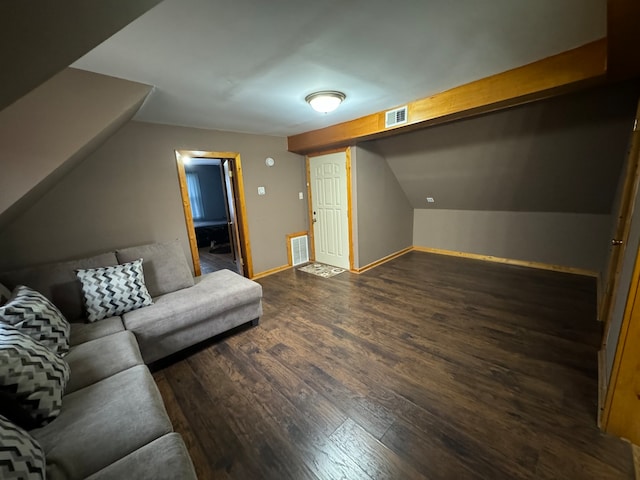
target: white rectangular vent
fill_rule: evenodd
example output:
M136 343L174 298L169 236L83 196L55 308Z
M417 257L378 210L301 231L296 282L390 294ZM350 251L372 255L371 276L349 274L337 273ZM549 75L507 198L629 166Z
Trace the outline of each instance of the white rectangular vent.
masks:
M290 239L291 245L291 249L292 265L295 266L305 263L309 262L308 241L307 234L302 236L293 237Z
M406 123L408 119L407 118L407 106L402 107L385 112L385 128L389 128L395 126Z

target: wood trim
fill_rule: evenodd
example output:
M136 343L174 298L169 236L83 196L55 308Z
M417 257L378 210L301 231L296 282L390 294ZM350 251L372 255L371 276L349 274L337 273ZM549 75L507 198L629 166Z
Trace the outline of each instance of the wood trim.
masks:
M464 258L505 264L552 271L593 277L597 279L598 273L591 270L565 266L548 264L539 262L519 260L465 252L447 250L428 247L415 247L414 245L413 250L416 251Z
M292 152L303 154L351 145L359 141L379 138L492 111L568 92L606 80L607 39L601 39L582 46L536 62L459 86L437 94L408 103L408 123L396 128L384 129L384 111L332 126L288 137L288 149Z
M282 265L284 266L274 268L263 272L261 272L250 277L253 280L255 280L269 276L280 272L288 270L294 268L290 265Z
M627 156L624 181L622 190L617 218L616 230L614 234L616 239L622 240L623 245L611 247L607 271L601 304L598 316L604 323L603 347L604 346L614 307L613 297L618 288L619 280L623 265L624 257L624 251L627 247L635 201L640 185L640 132L633 130L631 134L631 145ZM640 117L640 102L636 111L636 123Z
M234 180L237 191L237 198L238 208L236 212L236 219L241 230L241 241L243 245L244 257L246 273L249 279L253 277L253 273L252 252L249 238L248 221L248 217L246 212L246 208L243 173L240 154L236 153L231 157L224 158L233 158L234 176Z
M309 256L310 260L315 261L315 248L313 216L312 194L310 174L310 156L305 156L306 170L306 179L307 193L308 209L309 241L309 249L310 254Z
M187 156L200 158L231 159L232 171L233 178L231 180L235 190L236 210L236 219L240 232L241 250L240 254L243 260L245 272L248 278L252 278L253 272L252 256L248 230L242 166L240 154L236 152L204 151L195 150L175 150L181 194L194 270L195 276L201 275L198 249L192 217L186 182L186 175L182 156Z
M607 0L607 72L610 79L614 81L628 79L640 75L640 51L637 47L640 42L640 30L637 25L640 18L640 2L636 0Z
M289 266L293 266L293 263L291 247L291 239L299 237L304 236L306 235L308 238L308 232L306 231L301 231L303 232L298 232L290 234L285 235L286 241L287 252L288 264Z
M175 152L178 175L181 197L190 249L193 264L194 274L196 277L201 275L199 256L192 215L186 180L186 174L183 161L182 156L187 154L186 151L180 151L176 150Z
M347 202L348 239L349 249L349 268L352 272L355 266L354 259L353 225L352 218L352 179L351 156L351 148L347 147L345 150L346 162Z
M637 366L636 362L640 356L640 346L636 340L640 332L640 322L637 317L640 313L640 307L637 303L640 280L640 263L636 258L619 337L606 396L602 417L602 428L608 432L626 438L635 443L640 442L640 432L634 430L638 415L633 413L637 410L638 394L635 379ZM628 334L633 330L633 335ZM631 341L627 342L630 337Z
M361 274L376 267L399 257L414 250L414 247L408 247L395 253L389 255L379 260L367 265L364 267L356 269L352 269L353 273Z

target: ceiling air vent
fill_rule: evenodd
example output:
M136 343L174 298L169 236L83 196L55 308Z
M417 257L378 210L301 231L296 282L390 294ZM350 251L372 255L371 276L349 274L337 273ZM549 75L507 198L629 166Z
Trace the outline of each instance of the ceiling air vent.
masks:
M402 107L385 112L385 128L388 128L403 124L407 122L407 106Z

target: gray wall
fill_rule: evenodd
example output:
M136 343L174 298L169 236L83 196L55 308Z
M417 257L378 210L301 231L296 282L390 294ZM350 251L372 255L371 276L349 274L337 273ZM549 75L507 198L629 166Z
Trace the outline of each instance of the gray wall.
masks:
M298 191L304 191L306 181L303 157L286 152L286 138L250 135L136 122L129 122L66 176L38 202L0 233L0 251L11 253L0 257L0 269L77 257L117 247L155 241L169 241L179 238L186 254L190 258L187 234L180 197L174 149L239 152L242 160L249 231L255 273L287 265L285 234L307 230L306 201L298 199ZM276 165L270 169L263 161L268 155L276 159ZM266 186L267 196L257 196L258 185Z
M639 90L631 85L616 85L550 99L377 141L378 150L384 155L414 207L461 210L555 212L606 214L610 212L633 123ZM436 198L436 205L429 206L424 199L428 196Z
M36 200L61 177L133 116L151 90L151 86L69 68L64 70L10 106L0 112L0 153L2 160L2 173L0 177L0 227L13 216Z
M613 205L637 105L637 87L627 84L590 90L544 101L374 142L375 147L383 154L415 210L413 240L414 246L435 248L581 268L601 273L606 266ZM434 204L426 203L427 196L436 198Z
M352 147L352 169L354 152L356 157L355 170L352 174L356 177L357 190L352 192L356 205L357 246L358 252L356 266L362 268L380 259L411 246L413 241L413 209L385 159L378 153L373 145Z
M204 210L204 215L203 220L219 220L227 218L225 199L220 166L212 165L192 165L184 167L186 172L198 173Z
M513 259L579 268L598 272L604 265L607 249L611 219L610 215L586 214L574 214L539 212L495 212L460 210L434 210L416 209L414 213L414 229L413 242L415 246L426 247Z

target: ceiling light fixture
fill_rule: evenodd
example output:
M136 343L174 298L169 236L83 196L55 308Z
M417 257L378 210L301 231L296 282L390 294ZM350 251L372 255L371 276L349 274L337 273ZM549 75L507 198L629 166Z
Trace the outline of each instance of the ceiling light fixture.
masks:
M321 91L310 94L304 99L315 111L322 113L328 113L335 110L345 99L347 97L344 93L337 91Z

